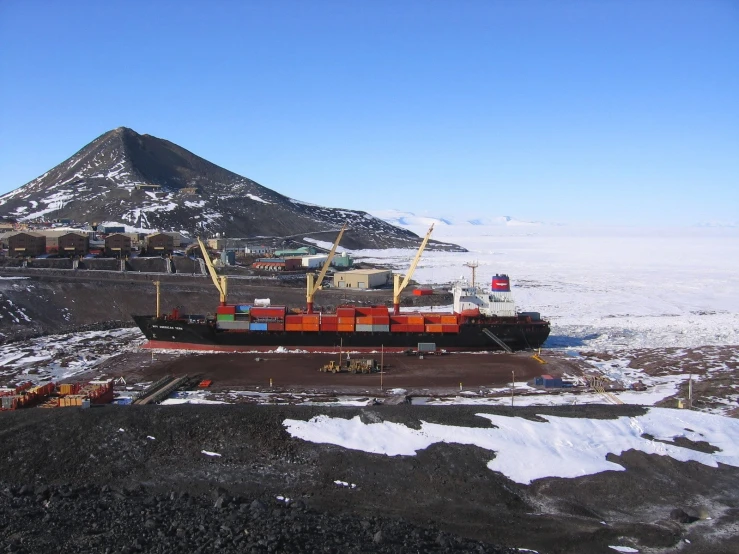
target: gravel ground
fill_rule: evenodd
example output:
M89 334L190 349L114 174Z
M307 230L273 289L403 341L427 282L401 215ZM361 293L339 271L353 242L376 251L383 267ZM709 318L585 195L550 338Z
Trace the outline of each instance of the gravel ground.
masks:
M386 457L293 439L282 426L285 418L306 419L321 414L350 418L358 415L368 422L391 421L417 427L421 421L464 426L487 426L487 422L474 414L484 412L532 417L538 414L605 418L643 413L643 408L628 406L582 406L519 408L393 406L348 408L236 406L186 406L106 407L90 409L29 410L0 414L0 481L0 541L8 552L35 552L51 549L62 552L187 552L191 551L312 552L506 552L505 547L530 548L542 553L610 553L609 545L631 545L643 552L736 552L739 508L739 469L728 467L715 468L632 451L608 458L626 467L626 472L607 472L576 479L539 479L527 487L485 467L494 454L476 447L438 443L412 456ZM338 487L336 479L356 486Z

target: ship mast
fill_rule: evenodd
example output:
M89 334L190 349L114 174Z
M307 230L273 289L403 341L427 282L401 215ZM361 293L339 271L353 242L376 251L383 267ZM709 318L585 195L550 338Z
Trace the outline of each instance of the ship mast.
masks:
M306 275L307 292L306 296L307 304L307 314L313 314L313 299L316 292L321 288L322 282L330 265L343 234L347 227L347 223L344 223L327 257L319 274L316 279L313 273L308 272Z
M476 268L480 266L478 262L467 262L464 266L471 268L472 270L472 286L473 290L475 288L476 276Z
M432 224L429 230L424 238L410 267L401 284L399 273L394 275L393 312L397 316L400 312L400 297L401 293L410 280L414 272L424 250L429 240L435 224Z

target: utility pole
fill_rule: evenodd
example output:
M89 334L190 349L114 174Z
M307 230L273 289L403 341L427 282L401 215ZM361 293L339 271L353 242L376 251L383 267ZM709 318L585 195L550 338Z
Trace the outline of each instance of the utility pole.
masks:
M381 383L380 382L381 388L381 392L383 389L383 382L384 362L384 345L381 345L381 361L380 365Z
M512 371L511 394L511 405L512 409L514 405L514 391L515 377L515 373L516 372Z
M160 281L158 280L153 282L156 288L156 318L160 318Z

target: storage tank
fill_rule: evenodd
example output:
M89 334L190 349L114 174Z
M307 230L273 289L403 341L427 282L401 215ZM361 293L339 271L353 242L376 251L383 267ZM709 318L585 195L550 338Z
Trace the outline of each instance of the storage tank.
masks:
M504 274L502 275L496 275L492 278L491 289L492 292L510 292L510 280L508 276Z

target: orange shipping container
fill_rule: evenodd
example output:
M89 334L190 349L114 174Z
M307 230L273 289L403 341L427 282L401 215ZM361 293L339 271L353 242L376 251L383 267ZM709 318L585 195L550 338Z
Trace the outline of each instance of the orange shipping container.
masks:
M309 315L303 315L302 317L302 321L303 325L308 324L318 324L320 320L320 315L316 314L313 314Z
M302 323L286 323L285 326L285 331L302 331L303 327Z
M373 323L373 317L371 316L362 316L356 318L356 324L363 325L372 325Z
M339 323L337 327L339 332L354 332L354 324Z
M354 325L355 319L353 316L351 317L338 317L338 319L337 323L340 324L349 324Z
M458 323L456 315L442 315L441 318L441 323L444 324L448 324L455 325Z
M411 315L413 316L408 316L408 321L406 322L410 325L424 325L424 316L420 315Z
M303 331L311 331L311 332L315 331L315 332L319 331L319 324L317 323L304 323L303 326Z
M426 327L426 332L431 333L442 333L443 331L443 325L439 324L427 324Z

